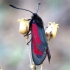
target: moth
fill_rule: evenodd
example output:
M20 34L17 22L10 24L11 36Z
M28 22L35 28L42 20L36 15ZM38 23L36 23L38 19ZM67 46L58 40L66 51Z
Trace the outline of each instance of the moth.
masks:
M12 5L9 5L12 7L16 9L24 10L29 12L33 14L32 15L30 19L27 20L31 21L29 23L29 29L25 36L29 34L30 30L31 32L31 46L32 58L35 64L35 65L39 65L42 64L46 57L47 55L48 57L48 59L50 63L51 56L50 52L46 38L45 32L43 24L43 20L41 18L37 13L38 13L40 3L38 3L38 7L36 13L33 13L32 11L25 9L16 7Z

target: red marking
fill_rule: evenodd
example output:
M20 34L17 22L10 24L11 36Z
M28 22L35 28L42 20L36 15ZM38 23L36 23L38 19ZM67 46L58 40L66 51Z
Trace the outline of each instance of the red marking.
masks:
M33 23L32 26L32 36L33 48L34 46L33 52L38 55L42 55L42 53L38 48L36 44L36 42L39 44L41 44L41 41L39 36L38 29L37 25Z

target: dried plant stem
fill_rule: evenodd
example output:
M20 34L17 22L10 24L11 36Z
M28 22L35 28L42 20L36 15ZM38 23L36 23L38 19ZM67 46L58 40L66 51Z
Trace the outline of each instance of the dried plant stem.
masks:
M28 50L30 62L30 65L29 65L31 69L32 70L36 70L36 65L33 63L32 65L31 53L30 52L30 48L28 44ZM29 36L26 36L25 39L26 39L26 43L28 43L28 40Z
M40 70L44 69L43 68L43 62L41 65L41 69Z
M31 60L30 49L29 44L28 46L28 50L30 62L30 66L32 64ZM26 36L25 39L26 37L26 43L28 43L28 38L30 37Z

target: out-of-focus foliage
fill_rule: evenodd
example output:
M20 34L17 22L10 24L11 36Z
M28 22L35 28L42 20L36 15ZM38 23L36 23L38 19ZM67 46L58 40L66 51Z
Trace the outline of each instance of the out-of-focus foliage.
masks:
M48 63L47 58L45 59L44 66L43 70L70 70L70 0L0 0L0 66L2 69L3 70L29 70L29 60L27 47L24 37L19 32L19 24L17 23L17 19L24 18L30 18L32 14L28 12L14 9L10 7L9 8L9 4L12 4L18 7L20 7L28 9L34 12L36 12L37 4L39 2L41 2L41 5L38 13L43 20L45 28L47 26L48 22L54 22L58 23L60 28L58 30L56 38L52 39L49 44L50 49L52 57L51 60L50 64Z

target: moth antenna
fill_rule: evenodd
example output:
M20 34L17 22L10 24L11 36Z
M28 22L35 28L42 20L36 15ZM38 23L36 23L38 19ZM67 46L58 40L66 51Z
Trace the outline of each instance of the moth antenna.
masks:
M29 10L21 8L19 8L15 6L10 4L9 6L11 6L11 7L16 9L28 11L33 14L33 12Z
M41 3L38 3L37 10L36 14L37 12L38 14L39 6Z

